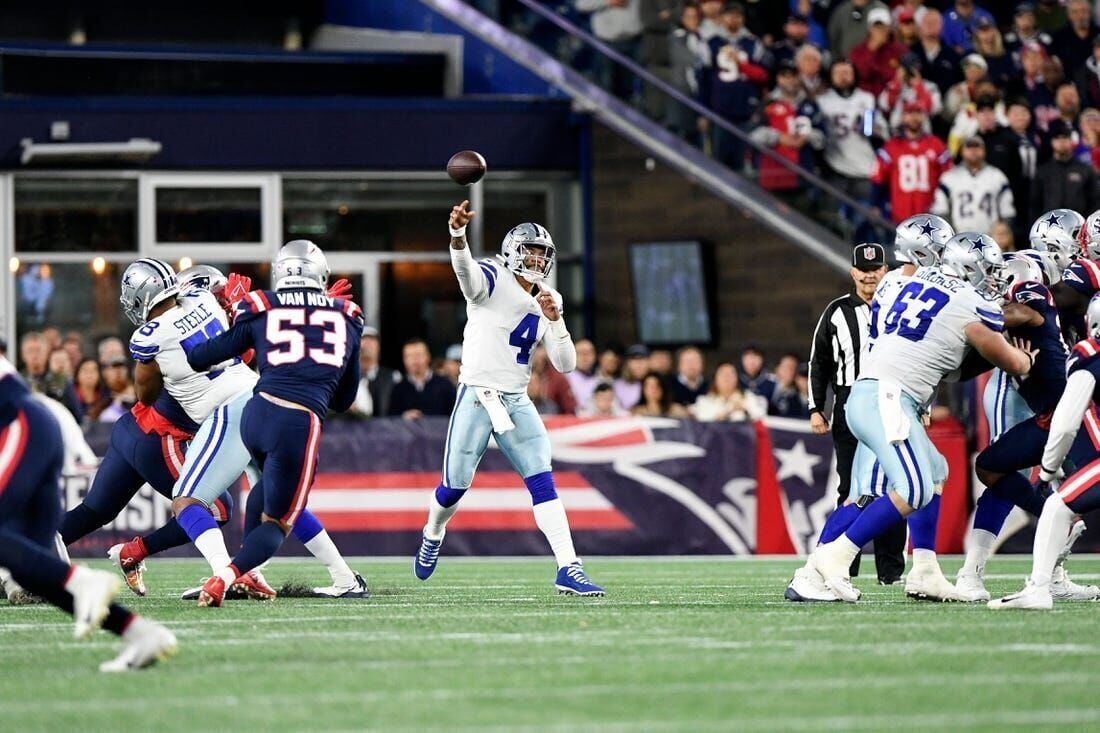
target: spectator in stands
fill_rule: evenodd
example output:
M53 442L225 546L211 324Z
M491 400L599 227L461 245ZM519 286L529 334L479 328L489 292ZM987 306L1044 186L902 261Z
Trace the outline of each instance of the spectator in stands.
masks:
M1080 95L1075 85L1070 83L1062 83L1055 92L1055 104L1058 114L1058 118L1065 122L1072 129L1076 129L1081 109Z
M592 33L602 42L629 59L636 61L640 59L641 40L643 29L640 8L641 0L574 0L578 11L591 14ZM634 95L635 76L627 69L602 54L597 54L598 74L602 85L617 97L631 102Z
M41 332L32 332L25 333L20 342L20 358L23 365L22 375L35 391L42 391L35 389L36 385L44 376L48 367L48 344Z
M769 94L766 104L761 111L751 137L758 144L772 149L785 159L806 169L813 169L816 151L824 150L824 121L817 104L806 96L793 63L785 61L777 71L775 89ZM808 204L804 197L806 187L799 175L766 156L760 156L758 182L760 186L799 208L806 208Z
M643 30L641 39L640 58L642 65L657 77L665 81L670 80L669 36L679 20L679 0L640 0L640 14ZM666 114L666 95L650 84L643 84L643 103L647 114L651 119L662 120Z
M687 97L698 99L700 92L700 76L702 69L710 64L709 48L700 31L701 14L697 5L685 4L681 10L679 27L669 36L670 84ZM691 141L696 141L698 136L698 114L687 106L671 102L666 109L666 124L677 134Z
M110 402L100 413L99 422L113 423L129 411L137 401L126 358L122 356L108 355L105 362L101 362L101 371L104 383L110 395Z
M1080 119L1080 141L1076 153L1078 159L1090 165L1095 169L1100 170L1100 110L1089 108L1082 113Z
M599 353L597 364L596 375L599 381L611 384L619 377L622 367L622 349L620 344L606 344Z
M1012 228L1006 222L998 221L993 224L989 231L989 235L997 244L1003 253L1012 252L1016 251L1015 244L1015 236Z
M79 333L70 331L65 337L62 342L61 346L69 355L71 363L78 366L84 359L84 352L83 339Z
M995 22L993 16L986 10L977 6L973 0L955 0L951 9L947 11L944 22L943 41L954 48L961 54L970 53L973 49L973 36L978 23L984 21Z
M462 344L452 344L446 350L443 362L440 368L440 374L449 380L457 388L459 381L462 359Z
M80 410L84 417L85 424L97 422L102 412L111 402L110 394L103 381L98 362L92 358L85 358L79 364L76 371L75 384L75 391Z
M368 326L363 329L360 344L360 380L355 400L349 412L362 417L383 417L388 415L394 386L402 380L401 374L395 370L380 364L380 338L377 329Z
M1001 89L1017 74L1016 65L1011 55L1005 49L1002 35L992 20L988 19L983 19L977 22L974 38L974 51L982 56L987 64L987 78Z
M1041 131L1045 131L1050 121L1058 116L1054 101L1054 92L1047 83L1043 71L1048 62L1048 57L1038 44L1028 43L1023 46L1020 53L1021 72L1012 84L1008 85L1006 92L1010 97L1025 101L1035 128Z
M815 47L806 43L795 55L794 63L798 75L798 79L803 91L809 99L814 100L827 90L828 86L821 72L823 60L823 54Z
M920 63L923 78L936 85L942 97L955 84L961 80L960 66L961 58L954 48L944 45L941 40L943 25L942 13L930 7L919 17L919 41L910 47Z
M1066 73L1071 75L1084 64L1093 55L1093 43L1100 30L1093 21L1090 0L1067 0L1066 9L1068 24L1052 35L1053 40L1052 47L1054 55L1060 59Z
M1049 53L1052 42L1050 34L1038 28L1036 20L1034 3L1029 2L1022 2L1017 4L1014 12L1012 29L1003 37L1006 50L1012 55L1018 67L1020 63L1020 54L1025 44L1036 44Z
M55 349L59 354L55 362L49 348L49 341L43 332L29 332L22 337L20 345L20 355L23 365L23 375L32 390L46 395L63 404L78 421L82 418L71 377L72 369L67 356L61 349ZM59 363L62 358L66 359L64 364Z
M74 380L75 374L74 364L67 351L59 347L54 349L50 353L48 363L48 372L56 374L60 374L70 381Z
M1063 0L1036 0L1035 8L1036 20L1036 27L1040 30L1049 34L1053 34L1065 26L1068 20Z
M994 99L994 116L1000 121L1006 120L1006 113L1004 105L999 97L997 89L991 82L985 80L976 85L974 101L967 103L957 114L947 136L948 149L953 156L958 154L964 142L978 133L979 123L978 124L977 100L986 97Z
M808 19L804 16L796 14L790 14L783 25L783 38L773 45L771 50L773 61L777 66L785 61L794 62L796 55L800 49L808 45L813 46L808 42L809 32L809 26Z
M799 391L797 380L800 358L796 355L788 353L781 357L775 368L775 381L776 385L768 405L768 414L781 417L809 419L808 396Z
M60 330L57 328L52 326L48 326L42 329L41 333L46 342L48 348L50 352L60 347L62 340Z
M104 367L108 361L120 359L127 360L128 352L124 344L118 337L111 336L101 339L97 347L98 358L101 367Z
M446 416L452 411L456 397L456 389L446 378L436 375L431 369L431 353L425 340L413 338L405 343L402 353L405 373L404 379L393 386L388 414L392 416L400 416L408 420L418 419L424 416Z
M685 407L672 401L671 395L662 375L655 372L649 372L643 379L640 399L630 412L635 415L653 417L664 417L683 418L688 417L689 413Z
M528 395L540 414L561 414L572 415L576 414L578 406L568 380L550 364L545 348L541 345L534 350L531 359L532 376L528 386Z
M739 386L737 372L733 365L727 362L719 365L715 372L711 388L706 394L700 395L689 409L691 413L697 420L706 422L759 420L767 413L767 401L758 395L747 391Z
M1091 212L1100 207L1100 183L1093 168L1074 157L1075 146L1074 131L1063 120L1055 120L1050 124L1049 133L1053 157L1038 169L1031 193L1031 212L1037 215L1048 210L1058 208L1069 208L1081 212Z
M759 105L762 88L768 84L768 59L765 47L744 25L744 11L739 2L727 4L721 15L726 34L711 39L709 43L710 55L713 66L704 76L709 82L703 86L709 87L709 108L746 133L751 131L753 118ZM713 150L714 158L737 172L743 170L746 147L741 137L717 127L714 131Z
M1031 187L1037 171L1039 140L1032 126L1031 111L1025 100L1013 100L1007 108L1008 127L1015 137L1016 148L1020 159L1020 174L1016 176L1009 176L1017 208L1017 223L1013 231L1016 238L1023 242L1026 235L1025 227L1030 227L1030 223L1040 212L1032 213L1030 209L1030 197Z
M579 415L587 417L618 417L630 414L620 406L616 401L612 385L605 381L597 385L588 404L579 411Z
M1012 192L1007 178L1003 172L987 164L985 143L981 135L974 135L965 141L961 154L962 164L946 172L941 176L931 211L947 219L957 231L988 233L996 221L1001 220L1011 223L1016 215Z
M740 388L761 396L766 402L771 399L776 385L775 378L765 367L765 355L762 349L756 344L748 344L741 350L740 361L740 367L738 371L738 383Z
M724 7L724 0L702 0L699 5L702 17L699 32L703 40L707 42L716 37L725 37L727 33L721 19L721 15Z
M926 131L926 111L918 101L904 104L901 131L880 149L871 178L873 185L872 199L878 209L889 203L890 217L896 224L912 216L929 210L940 175L951 166L951 156L943 142Z
M625 360L620 377L614 380L613 387L618 404L628 409L638 403L641 398L642 386L642 380L649 369L649 351L647 347L641 344L636 344L627 349L625 356Z
M857 72L861 88L877 96L896 75L896 69L908 49L893 37L891 26L892 16L887 8L873 8L867 15L867 28L864 40L852 48L848 55Z
M674 402L685 406L693 404L699 396L706 393L709 386L704 376L705 363L702 353L698 348L689 346L680 350L677 356L677 373L675 379L672 383L672 397Z
M790 3L778 2L774 0L744 0L746 11L746 25L758 35L767 46L773 46L778 39L782 36L784 23L792 10Z
M596 374L597 354L596 349L592 341L588 339L581 339L575 342L575 348L577 355L575 369L566 376L570 384L574 397L579 405L588 405L594 390L600 380Z
M663 349L651 350L648 364L649 368L649 372L658 374L667 381L672 378L673 368L673 360L671 351Z
M907 53L902 59L895 73L895 77L879 95L877 101L879 109L885 112L891 129L900 126L904 103L914 101L919 102L931 116L937 115L942 107L942 98L937 86L923 78L920 60L914 53Z
M1015 183L1023 174L1023 160L1021 156L1021 142L1018 135L1006 125L1000 123L996 111L998 99L985 94L976 101L975 110L977 127L976 134L983 140L985 147L985 156L987 163L1003 172L1013 187L1013 201L1017 201L1015 194L1017 190Z
M888 10L887 5L879 0L846 0L835 7L829 19L828 26L829 50L838 58L849 58L851 50L866 38L869 13L876 9Z
M895 9L894 24L896 31L896 37L899 42L908 47L918 42L919 38L919 31L916 21L915 13L912 9L903 7Z
M988 64L980 54L972 53L961 60L964 79L950 88L944 98L943 103L942 116L948 123L954 123L956 117L964 108L978 98L978 88L981 82L987 78Z
M1092 51L1089 57L1074 74L1073 78L1078 90L1083 106L1088 107L1100 107L1100 35L1093 39Z

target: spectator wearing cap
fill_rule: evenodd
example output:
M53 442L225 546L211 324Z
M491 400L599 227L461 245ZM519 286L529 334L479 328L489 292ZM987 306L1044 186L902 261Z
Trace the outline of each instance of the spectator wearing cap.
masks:
M404 378L393 386L388 413L392 416L400 416L408 420L414 420L426 416L445 416L451 413L456 399L456 388L449 380L434 373L431 368L431 354L426 341L414 338L406 342L402 351L404 367Z
M1069 0L1066 4L1067 25L1060 30L1052 34L1053 42L1051 47L1055 56L1059 58L1067 74L1072 75L1086 63L1093 53L1093 43L1100 30L1093 21L1090 0Z
M776 385L769 402L768 414L780 417L804 419L809 417L808 400L800 391L798 385L798 371L801 359L795 354L787 353L782 356L777 363L774 374Z
M764 352L758 344L748 344L741 350L739 369L737 375L740 388L761 397L766 401L770 400L774 392L776 385L775 377L766 369Z
M687 97L698 100L700 92L700 75L703 69L711 64L709 47L701 34L701 14L697 5L685 4L681 10L679 25L668 38L671 85ZM666 125L680 136L694 143L698 137L697 113L686 105L670 102L666 109Z
M613 387L616 399L620 406L629 409L638 403L641 398L642 386L642 381L649 370L649 349L641 344L635 344L627 349L621 375L613 381Z
M932 7L924 11L918 21L918 40L909 48L920 63L923 78L937 86L941 96L961 79L960 65L961 57L953 48L942 43L943 18L941 13Z
M942 109L942 98L938 87L923 78L920 59L910 51L902 59L895 76L878 97L878 108L885 111L891 128L900 126L904 103L918 102L933 117Z
M798 14L790 14L782 27L783 37L771 47L772 60L777 66L784 62L794 62L797 52L805 46L814 46L808 41L810 28L808 18Z
M1031 193L1030 212L1039 213L1057 208L1068 208L1082 212L1091 212L1100 207L1100 183L1093 167L1078 160L1074 155L1077 143L1076 134L1067 123L1059 119L1050 123L1049 134L1052 155L1051 159L1039 167Z
M908 49L893 37L891 26L892 16L887 8L873 8L867 14L867 27L864 40L851 49L849 57L858 72L861 88L877 96L896 75L896 71Z
M1034 2L1020 2L1015 7L1012 27L1010 31L1004 35L1004 42L1006 50L1012 55L1015 63L1019 66L1020 62L1020 52L1026 44L1034 44L1039 46L1049 53L1052 42L1050 34L1038 28L1036 18Z
M1012 192L1008 179L1002 171L986 163L986 144L980 135L974 135L966 140L962 148L960 165L949 170L941 176L931 211L947 219L957 231L988 233L995 222L1001 220L1011 224L1016 215Z
M973 49L973 35L978 23L986 20L995 23L993 16L986 10L976 5L975 0L955 0L954 4L945 14L943 37L943 42L955 48L961 54L970 53Z
M888 141L878 150L876 164L871 176L873 204L880 208L889 203L891 221L899 223L908 217L927 212L931 206L934 192L941 174L951 166L951 155L941 140L928 132L926 112L918 101L904 103L900 132Z
M916 15L913 9L906 7L897 7L894 13L894 24L896 31L897 40L908 47L917 42L919 38L919 32L916 20Z
M706 81L703 95L712 111L747 133L751 130L753 119L759 106L762 90L768 83L770 58L763 44L744 25L744 8L740 3L730 2L724 10L721 17L726 31L726 36L712 38L709 43L712 66L703 76ZM714 131L713 152L715 158L735 171L740 171L744 168L746 145L741 138L717 126Z
M876 243L857 244L853 249L850 273L855 290L830 302L820 316L812 338L809 371L810 396L809 403L811 430L818 434L832 433L838 478L837 507L848 500L852 477L852 466L858 442L847 426L845 406L852 386L859 376L870 328L870 305L877 287L887 271L885 247ZM896 582L905 567L902 553L906 532L902 525L900 531L875 541L876 561L878 576L884 582ZM828 400L829 391L834 399L831 411Z
M641 0L575 0L575 6L578 11L589 14L593 35L619 53L635 61L639 60L643 27L641 15ZM635 77L630 71L602 54L597 54L597 73L603 86L616 96L629 101L633 96Z
M580 339L575 342L575 349L577 354L576 365L573 371L565 375L569 382L573 394L578 404L582 406L588 404L595 388L601 381L596 373L597 353L594 343L588 339Z
M681 349L677 355L677 372L671 384L673 401L685 406L694 404L697 398L707 392L709 385L705 377L705 363L702 352L697 347L689 346Z
M380 364L380 343L379 332L371 326L365 326L362 332L360 343L360 380L355 400L348 413L364 417L383 417L388 415L392 394L394 387L402 378L399 372Z
M1083 65L1074 72L1073 80L1078 90L1082 105L1086 107L1100 107L1100 34L1093 39L1092 50L1090 55Z
M813 168L817 151L823 150L825 141L824 121L818 105L806 95L794 64L788 61L781 64L776 75L776 87L769 95L758 117L756 126L750 136L756 143L772 149L784 158L804 168ZM793 205L800 206L806 204L801 198L806 186L799 176L768 156L760 156L758 183L763 188L779 195Z
M959 113L977 98L978 94L977 90L980 83L985 80L988 69L988 64L980 54L972 53L962 59L963 79L949 89L944 98L942 116L946 121L953 123Z
M1040 30L1049 34L1053 34L1064 27L1067 23L1068 19L1063 0L1035 0L1036 27Z
M830 51L838 58L850 58L850 51L867 37L868 15L874 9L888 10L887 5L879 0L843 0L833 11L828 23L827 30Z
M973 40L975 52L982 56L987 64L987 78L999 88L1003 88L1017 73L1015 63L1011 55L1006 51L1001 33L992 20L983 18L976 23Z

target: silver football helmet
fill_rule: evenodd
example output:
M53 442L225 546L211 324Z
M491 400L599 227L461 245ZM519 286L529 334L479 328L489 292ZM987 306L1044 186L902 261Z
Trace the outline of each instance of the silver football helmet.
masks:
M1030 243L1034 250L1048 253L1060 271L1068 267L1080 254L1080 246L1076 237L1056 227L1052 227L1031 238Z
M896 227L895 248L895 258L899 262L923 266L936 266L946 244L955 233L950 224L939 216L928 214L921 214L907 218Z
M1087 216L1079 237L1079 239L1085 256L1094 261L1100 261L1100 209Z
M1001 289L1000 283L1004 260L1001 250L994 240L987 235L974 232L962 232L951 238L946 245L941 257L940 268L944 273L965 280L978 290L990 293L999 293Z
M127 318L137 327L148 321L148 314L153 307L178 293L179 287L175 272L169 264L161 260L149 258L144 258L135 261L127 267L122 276L120 302Z
M212 292L217 292L225 287L227 280L226 276L213 266L199 264L181 271L177 277L181 292L194 288L200 288Z
M556 257L556 248L549 232L539 224L531 223L523 223L513 228L505 235L501 247L501 256L507 269L531 283L537 283L547 278L552 270Z
M322 250L309 240L294 240L284 245L279 251L273 264L272 276L275 290L302 288L325 290L330 272L327 260Z
M1052 229L1060 229L1075 239L1078 235L1080 230L1085 223L1084 217L1074 210L1062 208L1048 211L1037 218L1030 229L1029 236L1029 241L1034 242L1036 238Z
M1003 257L1004 262L1001 272L1001 295L1006 299L1015 284L1026 282L1043 282L1043 274L1035 259L1023 255L1019 253L1005 253Z
M1092 297L1087 307L1086 316L1088 332L1090 337L1094 339L1100 339L1100 292Z
M1051 287L1061 281L1061 276L1063 268L1059 267L1054 255L1048 251L1039 251L1032 249L1013 253L1015 256L1027 258L1034 262L1038 267L1042 276L1041 282L1047 287Z

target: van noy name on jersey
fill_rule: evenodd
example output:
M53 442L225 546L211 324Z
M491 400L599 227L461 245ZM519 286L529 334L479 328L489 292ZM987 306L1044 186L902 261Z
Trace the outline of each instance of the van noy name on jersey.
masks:
M310 291L300 292L280 292L276 293L276 297L281 305L288 306L298 306L335 307L335 299L318 292Z

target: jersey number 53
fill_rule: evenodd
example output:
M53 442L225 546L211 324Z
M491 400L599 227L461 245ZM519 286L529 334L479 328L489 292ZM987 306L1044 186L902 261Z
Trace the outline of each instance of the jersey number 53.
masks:
M266 354L267 363L273 366L293 364L307 358L317 364L339 368L343 368L347 342L347 333L342 314L336 311L314 310L307 315L305 310L300 308L275 308L268 313L266 325L266 337L270 347ZM323 328L322 345L307 347L305 335L302 330L306 325Z

